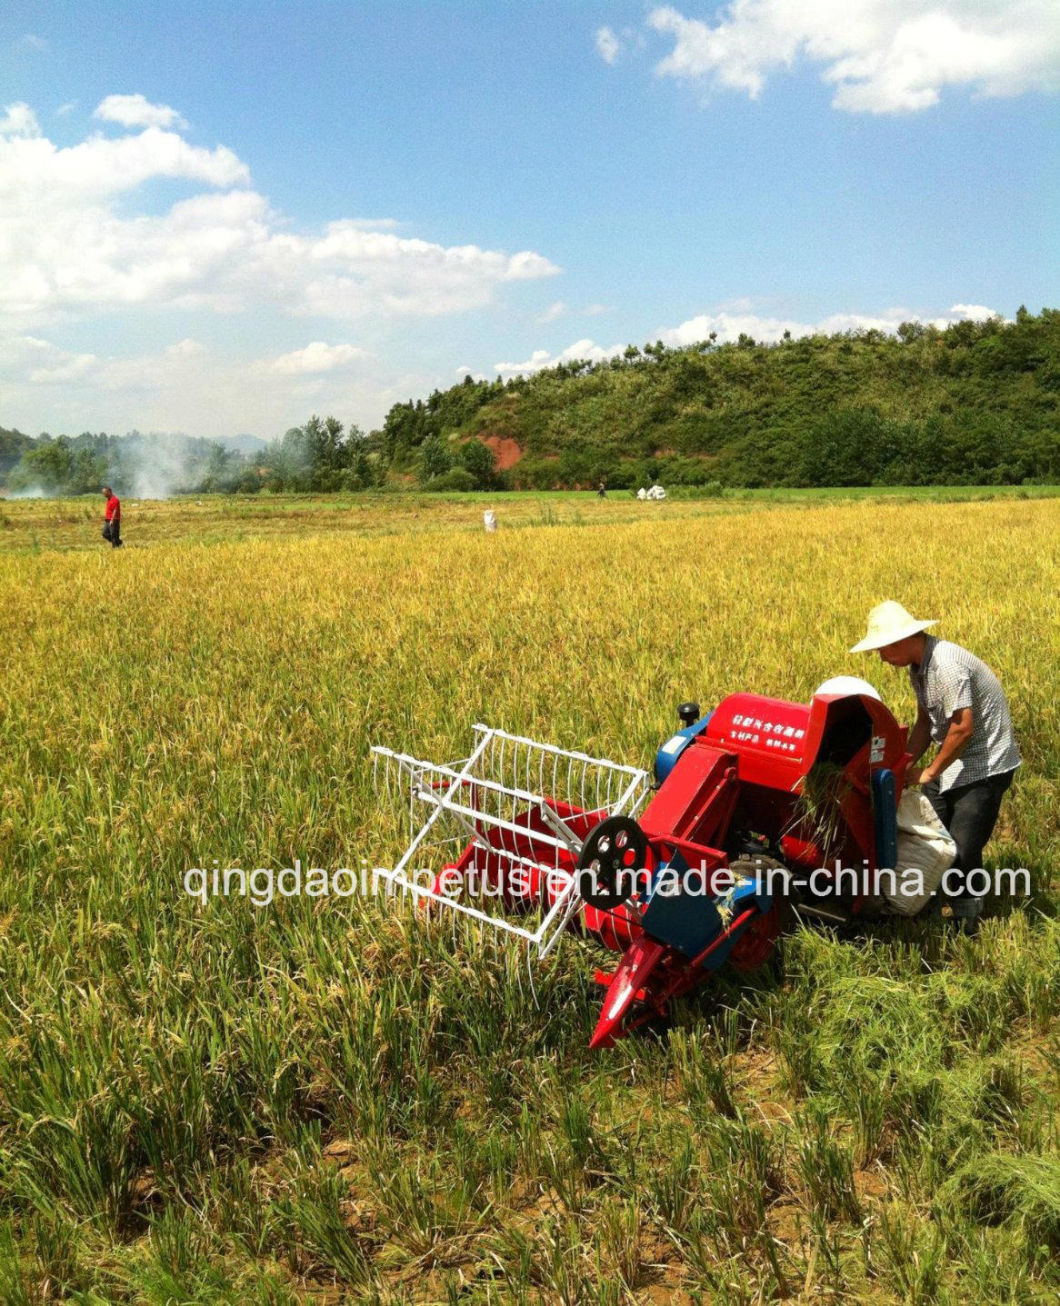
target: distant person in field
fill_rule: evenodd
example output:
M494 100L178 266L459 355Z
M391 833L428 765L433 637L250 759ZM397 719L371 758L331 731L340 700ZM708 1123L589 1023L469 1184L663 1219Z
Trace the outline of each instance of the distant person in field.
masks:
M964 929L974 929L983 900L968 891L966 883L969 873L982 867L983 851L994 830L1003 797L1021 760L1005 695L995 674L976 656L957 645L923 633L937 622L915 619L901 604L888 600L870 611L867 636L852 648L852 653L876 649L883 661L896 668L907 667L918 706L917 718L909 733L907 748L913 759L906 781L920 786L957 846L956 865L966 886L949 901L948 907ZM936 756L925 766L918 765L932 740L939 747Z
M123 543L120 537L121 515L121 507L119 499L111 487L105 485L102 489L102 494L106 498L105 517L102 534L104 539L109 540L113 548L121 548Z

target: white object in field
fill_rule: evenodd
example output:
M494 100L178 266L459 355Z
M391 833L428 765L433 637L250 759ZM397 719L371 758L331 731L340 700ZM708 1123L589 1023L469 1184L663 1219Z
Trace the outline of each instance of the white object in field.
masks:
M484 519L484 524L486 532L493 532L497 530L497 521L495 513L491 510L486 510L483 515Z
M398 799L407 818L408 845L394 868L374 868L374 874L389 881L389 891L421 903L425 900L484 925L519 937L545 958L565 926L583 904L570 863L576 863L583 843L556 810L557 800L594 816L593 825L612 815L634 816L646 800L651 783L647 772L476 724L474 749L468 758L444 765L423 761L381 746L373 747L376 785ZM456 862L470 844L474 852L469 867L483 887L474 904L434 890L435 875ZM504 875L541 886L537 897L523 896L524 912L512 913L499 889L489 893L484 884L491 868L504 867Z
M647 492L646 498L661 501L666 499L666 493L663 487L659 484L654 484Z
M826 680L814 692L813 698L819 695L865 695L882 702L879 692L869 682L861 678L848 675L839 675Z
M648 492L646 488L642 487L637 491L637 496L638 500L645 501L648 497Z
M888 877L882 877L880 890L894 912L904 916L912 916L928 904L941 883L943 875L952 865L956 856L956 844L939 819L927 797L918 789L908 788L903 793L898 805L897 865L893 885ZM903 888L922 890L917 893L903 893Z

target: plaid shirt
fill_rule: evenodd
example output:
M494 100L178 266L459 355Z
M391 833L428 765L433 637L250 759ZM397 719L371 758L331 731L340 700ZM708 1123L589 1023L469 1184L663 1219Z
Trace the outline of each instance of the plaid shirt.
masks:
M973 733L962 755L939 775L939 792L1011 771L1022 762L1013 730L1008 705L997 677L980 659L958 645L927 635L922 664L909 666L910 679L919 705L931 720L931 738L940 746L945 740L952 716L961 709L971 708L973 717Z

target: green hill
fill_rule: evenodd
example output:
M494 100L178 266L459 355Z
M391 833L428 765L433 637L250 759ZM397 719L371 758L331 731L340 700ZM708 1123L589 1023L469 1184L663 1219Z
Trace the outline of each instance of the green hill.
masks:
M467 444L471 438L503 451L501 479L513 488L586 487L605 477L612 488L633 487L657 478L668 484L777 485L992 484L1060 481L1060 311L1044 309L1037 317L1021 307L1015 321L959 322L943 330L917 323L903 324L895 337L873 330L760 344L747 337L719 346L713 339L685 348L645 345L603 363L573 362L510 381L466 381L445 392L392 408L374 442L395 470L417 468L423 481L458 489L460 478L470 478Z

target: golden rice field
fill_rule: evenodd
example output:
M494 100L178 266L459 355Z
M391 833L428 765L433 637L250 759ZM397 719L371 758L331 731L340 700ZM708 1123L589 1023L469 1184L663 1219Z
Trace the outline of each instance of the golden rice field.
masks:
M572 497L191 501L126 506L125 550L103 547L95 501L3 503L0 518L0 796L0 1300L102 1302L1054 1302L1060 1289L1060 819L1060 499L633 502ZM904 720L913 702L904 678L873 658L848 655L869 606L893 596L993 665L1007 690L1026 761L988 852L989 863L1031 869L1032 899L997 903L974 939L919 921L792 934L777 969L716 987L678 1009L672 1028L596 1054L586 1048L598 1004L592 946L570 938L529 982L517 947L476 948L371 900L195 901L181 887L187 868L386 865L397 855L396 826L374 795L368 746L381 741L427 757L461 757L477 721L647 767L685 697L708 704L739 688L802 701L830 674L865 674ZM496 506L502 529L482 532L482 507Z

